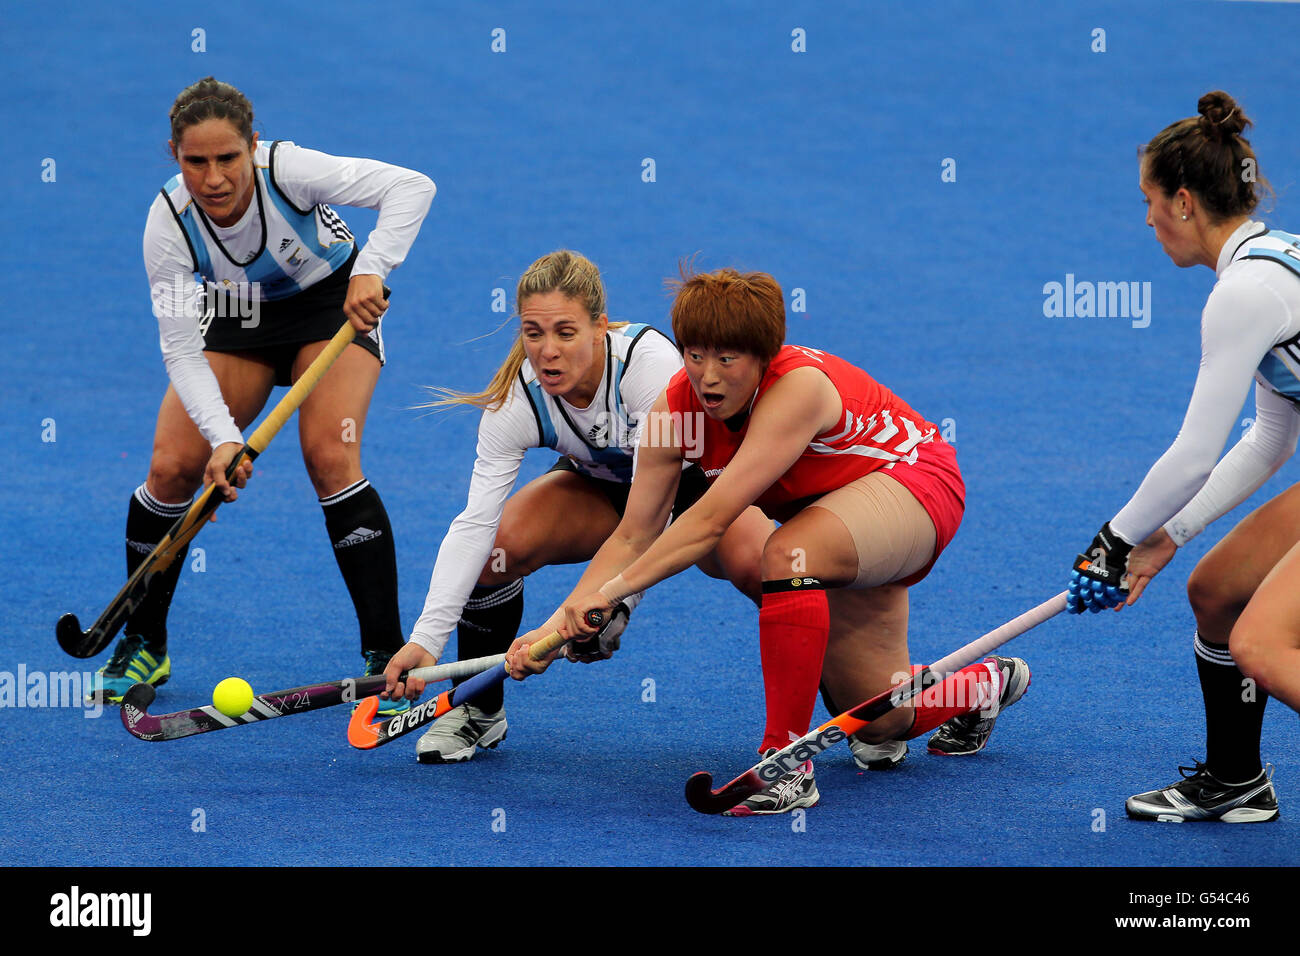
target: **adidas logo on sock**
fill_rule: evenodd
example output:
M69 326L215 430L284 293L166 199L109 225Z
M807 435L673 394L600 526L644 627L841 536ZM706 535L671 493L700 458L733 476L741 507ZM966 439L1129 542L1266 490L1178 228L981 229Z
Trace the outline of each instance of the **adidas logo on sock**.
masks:
M146 555L151 554L157 545L144 542L134 541L127 539L126 543L129 548Z
M363 527L356 529L347 536L339 541L334 543L334 548L339 549L352 546L379 537L383 532L379 530L373 530Z

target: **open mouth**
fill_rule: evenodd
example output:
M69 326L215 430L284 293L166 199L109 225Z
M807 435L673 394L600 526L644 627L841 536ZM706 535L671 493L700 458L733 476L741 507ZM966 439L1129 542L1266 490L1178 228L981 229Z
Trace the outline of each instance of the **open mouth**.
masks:
M554 384L560 381L563 373L559 370L551 369L542 369L539 374L542 381L549 384Z
M720 407L723 403L725 397L722 393L710 392L701 392L701 400L703 404L707 409L714 410Z

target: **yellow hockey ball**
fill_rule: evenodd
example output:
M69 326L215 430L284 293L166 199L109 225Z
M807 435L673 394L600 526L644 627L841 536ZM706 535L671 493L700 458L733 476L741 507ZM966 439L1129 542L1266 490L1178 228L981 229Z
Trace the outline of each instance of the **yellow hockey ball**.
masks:
M231 677L223 680L216 686L213 692L213 706L223 714L230 717L238 717L244 715L251 707L254 697L252 687L244 680L237 677Z

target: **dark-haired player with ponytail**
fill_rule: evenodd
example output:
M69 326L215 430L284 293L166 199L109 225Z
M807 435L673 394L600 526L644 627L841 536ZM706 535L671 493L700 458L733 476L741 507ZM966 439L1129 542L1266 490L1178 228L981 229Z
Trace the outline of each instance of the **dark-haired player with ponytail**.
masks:
M517 680L546 666L528 661L529 645L552 628L572 637L591 633L585 614L597 607L608 615L624 595L648 588L697 561L752 503L783 524L767 538L763 550L759 638L767 713L760 753L782 748L808 730L820 683L828 710L834 715L906 679L911 672L907 648L908 588L924 578L961 523L965 492L954 451L935 426L864 371L827 352L784 343L786 329L783 291L771 275L726 269L685 277L672 306L672 325L685 365L659 397L638 445L638 469L622 521L593 560L566 602L546 624L515 641L506 661ZM944 725L930 740L930 751L947 755L972 754L984 748L999 713L1023 696L1031 677L1023 659L991 657L959 671L916 700L861 731L851 742L854 760L865 769L887 769L903 762L909 739ZM735 816L781 813L815 805L820 797L807 761L728 813ZM711 484L702 498L663 530L684 460L698 463Z
M1104 526L1075 567L1070 582L1072 613L1133 604L1178 548L1252 494L1294 453L1300 432L1300 237L1268 228L1251 217L1268 183L1258 173L1255 154L1242 133L1251 122L1230 95L1216 90L1200 98L1197 116L1177 121L1158 133L1143 150L1139 183L1148 208L1147 219L1163 249L1178 267L1205 265L1218 276L1201 315L1201 364L1183 424L1174 442L1150 470L1131 500ZM1164 788L1130 797L1125 808L1133 818L1174 821L1264 822L1278 817L1277 795L1259 756L1262 719L1268 695L1300 710L1300 486L1292 487L1247 516L1198 563L1186 586L1196 622L1194 649L1206 714L1206 761L1182 769L1184 778ZM1253 425L1221 460L1217 460L1253 383L1256 408Z
M367 673L380 673L403 641L397 606L396 562L391 528L381 499L362 474L360 444L368 405L385 358L379 324L387 308L383 280L405 259L431 203L435 185L418 172L367 159L336 157L281 141L264 144L253 130L253 107L237 88L209 76L181 92L171 108L169 148L180 169L154 199L145 228L143 251L169 384L159 411L147 480L131 496L126 527L128 575L186 510L200 484L212 483L231 501L253 472L247 461L229 483L225 471L243 444L242 431L258 416L274 386L291 384L347 321L358 334L298 410L299 436L307 471L321 503L329 539L356 609ZM166 617L183 562L177 561L127 619L124 636L97 675L93 695L115 703L135 681L159 685L170 677ZM363 251L330 203L378 209L378 221Z

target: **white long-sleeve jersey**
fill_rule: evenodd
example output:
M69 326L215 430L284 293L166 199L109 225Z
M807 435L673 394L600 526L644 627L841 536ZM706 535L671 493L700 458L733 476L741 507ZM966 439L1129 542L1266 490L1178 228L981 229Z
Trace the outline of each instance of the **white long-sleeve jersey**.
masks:
M1112 530L1125 540L1136 544L1162 525L1180 547L1254 492L1294 453L1300 432L1300 238L1248 220L1228 238L1215 268L1218 278L1201 315L1202 354L1199 372L1185 418L1175 441L1150 470L1132 498L1111 521ZM1255 385L1256 411L1254 424L1220 461L1218 457L1237 422L1236 416L1253 381Z
M594 399L585 409L544 393L526 359L507 400L499 409L484 411L479 423L477 452L466 507L453 521L440 546L422 613L409 638L436 657L440 656L484 567L488 564L506 501L514 487L525 450L535 447L550 447L569 457L581 472L600 479L630 483L637 435L661 391L683 364L679 353L667 337L649 325L634 324L607 332L605 370Z
M170 379L188 414L211 445L243 440L203 353L204 283L244 290L244 295L259 301L279 301L321 281L345 264L355 249L355 240L342 219L330 207L330 203L377 209L379 218L352 270L352 275L372 274L384 279L406 258L436 192L433 182L423 174L373 160L334 156L279 141L258 144L254 151L254 199L238 223L225 228L212 223L194 203L180 174L169 180L151 206L144 233L143 251L164 362Z

